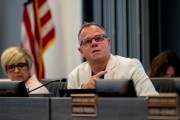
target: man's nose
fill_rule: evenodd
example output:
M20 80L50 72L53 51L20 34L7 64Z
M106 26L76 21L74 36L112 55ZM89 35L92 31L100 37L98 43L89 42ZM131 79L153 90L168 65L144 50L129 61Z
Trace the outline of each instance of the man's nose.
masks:
M91 43L97 43L95 39L92 39Z
M97 43L95 39L92 39L91 44L92 47L96 47L98 45L98 41Z

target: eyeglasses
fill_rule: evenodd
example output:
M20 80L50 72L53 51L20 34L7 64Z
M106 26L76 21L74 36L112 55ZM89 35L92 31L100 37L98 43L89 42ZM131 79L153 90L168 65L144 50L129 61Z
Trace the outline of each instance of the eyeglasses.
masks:
M27 66L29 64L25 63L18 63L17 65L11 64L13 65L7 65L6 68L7 71L12 72L14 71L17 66L18 70L24 70Z
M103 38L107 38L105 34L100 34L102 35L97 35L91 38L89 38L85 39L80 42L80 46L84 45L83 46L91 45L92 43L93 38L96 42L101 42L105 39Z

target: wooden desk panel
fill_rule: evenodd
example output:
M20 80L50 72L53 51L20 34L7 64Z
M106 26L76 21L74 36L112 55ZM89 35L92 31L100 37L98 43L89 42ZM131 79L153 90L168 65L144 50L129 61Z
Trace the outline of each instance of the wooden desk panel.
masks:
M50 110L49 109L49 99L47 98L22 98L18 97L20 98L0 98L0 120L49 120L50 116L49 115Z
M147 99L145 98L99 98L97 102L97 116L95 117L82 117L72 116L71 112L71 98L65 97L53 97L49 98L41 97L29 97L25 98L0 98L0 120L121 120L119 119L126 120L146 120L147 118Z
M97 116L95 117L76 117L71 115L71 98L52 98L51 101L51 120L121 120L119 119L126 120L146 120L147 118L147 99L145 98L99 98L97 104Z

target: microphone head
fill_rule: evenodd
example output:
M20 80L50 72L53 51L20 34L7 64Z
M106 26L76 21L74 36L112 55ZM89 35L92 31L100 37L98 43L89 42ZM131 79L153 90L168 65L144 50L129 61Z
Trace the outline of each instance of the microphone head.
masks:
M66 78L62 78L61 81L63 82L67 82L67 79Z

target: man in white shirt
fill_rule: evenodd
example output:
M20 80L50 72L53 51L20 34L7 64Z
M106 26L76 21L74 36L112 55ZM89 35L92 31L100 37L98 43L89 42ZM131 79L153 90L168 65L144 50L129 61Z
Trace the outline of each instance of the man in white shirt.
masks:
M102 78L107 79L133 79L133 81L137 95L139 96L154 95L158 95L158 94L155 89L149 78L146 74L142 65L139 60L135 59L132 59L119 56L115 56L110 53L110 38L107 37L104 29L99 25L95 23L87 23L83 25L83 26L80 30L78 35L80 47L78 49L82 57L84 57L87 61L81 64L70 73L68 79L68 89L79 89L77 88L86 89L94 89L95 87L95 80Z

